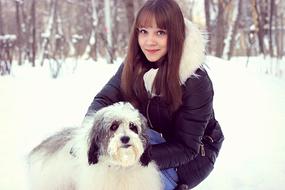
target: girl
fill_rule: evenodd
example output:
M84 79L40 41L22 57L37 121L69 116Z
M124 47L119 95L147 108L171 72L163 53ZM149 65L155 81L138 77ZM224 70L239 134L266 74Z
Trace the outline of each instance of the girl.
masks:
M180 8L174 0L148 0L139 11L135 20L130 37L127 55L124 62L113 77L95 97L88 110L87 114L119 101L130 101L147 119L151 130L149 134L153 145L150 150L150 158L156 162L160 169L165 186L165 190L176 189L190 189L194 187L207 177L212 170L224 138L220 127L214 116L213 103L213 89L211 80L203 67L205 55L205 40L197 28L189 21L184 18Z

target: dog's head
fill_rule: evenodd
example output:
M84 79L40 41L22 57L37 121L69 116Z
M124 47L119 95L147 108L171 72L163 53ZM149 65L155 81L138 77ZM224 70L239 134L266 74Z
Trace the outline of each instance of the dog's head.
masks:
M148 143L145 131L146 129L146 120L142 114L129 103L119 102L101 109L94 114L94 122L90 132L89 139L89 143L88 158L89 164L95 164L102 159L102 160L107 161L114 165L127 166L133 165L139 161Z

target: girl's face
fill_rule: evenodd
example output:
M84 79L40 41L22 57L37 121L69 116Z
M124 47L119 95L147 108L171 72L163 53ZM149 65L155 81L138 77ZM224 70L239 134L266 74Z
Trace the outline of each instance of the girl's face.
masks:
M159 28L157 26L155 19L153 19L151 26L143 27L138 28L139 32L138 37L138 42L140 47L142 51L146 57L150 62L155 62L161 59L167 52L167 42L168 38L167 31Z

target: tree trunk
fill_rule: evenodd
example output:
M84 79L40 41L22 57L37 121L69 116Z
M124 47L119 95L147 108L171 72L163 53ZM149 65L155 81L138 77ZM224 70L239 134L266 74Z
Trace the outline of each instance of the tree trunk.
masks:
M113 24L112 31L113 41L112 52L113 56L118 55L118 51L119 43L118 39L121 34L118 35L117 31L119 31L119 25L120 23L118 17L119 17L118 12L118 8L114 8L116 9L113 9L113 13L112 14L114 19L113 20ZM113 5L114 7L118 7L120 2L122 1L119 0L113 0ZM120 43L122 43L121 41Z
M256 15L258 16L257 21L258 21L257 28L258 26L257 32L259 47L259 52L265 56L266 52L265 53L264 41L264 37L266 32L265 31L264 26L265 22L264 21L266 17L266 14L264 10L263 11L263 6L260 4L263 2L258 2L260 3L255 3L255 9L258 14Z
M125 3L126 12L129 26L128 24L128 31L130 32L132 25L134 21L134 4L133 0L124 0L124 5Z
M137 2L136 0L137 6L138 9L142 7L146 0L138 0Z
M225 33L224 24L225 24L224 19L224 11L223 0L219 0L218 5L218 10L217 25L217 29L216 46L216 50L215 50L217 58L218 57L222 57L225 44L224 41L225 37Z
M107 36L108 47L112 47L112 24L111 13L111 9L110 0L105 0L104 3L104 9L105 21L105 25Z
M209 41L208 45L207 50L210 55L212 51L211 46L211 33L212 31L211 26L210 22L211 23L210 7L210 1L208 0L204 0L204 7L205 7L204 9L205 13L206 25L208 36L208 43Z
M36 0L33 0L32 3L31 11L32 15L31 13L32 17L32 65L35 66L36 62L35 64L36 60L36 42L37 44L36 37Z
M98 59L98 55L97 40L98 36L97 32L99 17L98 19L97 7L96 0L91 0L91 4L92 10L91 15L92 27L91 32L88 43L85 49L83 56L84 59L89 59L91 56L95 61Z
M22 43L22 60L28 59L27 60L31 61L31 57L30 59L31 54L32 50L31 52L30 42L33 41L29 39L31 39L31 34L30 30L31 26L31 20L30 18L28 23L28 20L27 15L25 11L24 5L24 1L23 0L21 4L19 4L19 18L21 18L21 29L22 37L21 35Z
M2 14L2 0L0 0L0 35L4 35L4 24Z
M276 61L275 74L276 76L280 76L282 71L280 67L280 66L282 55L283 48L282 45L283 38L282 37L282 29L283 31L282 24L283 26L282 21L283 15L279 13L279 10L282 9L282 2L283 1L279 2L279 7L277 7L275 3L274 7L275 6L274 16L275 18L275 34L274 32L275 39L276 57L277 58Z
M19 1L15 1L16 11L16 17L17 33L17 38L18 54L18 64L21 65L22 63L23 46L22 35L21 19L20 16L20 3Z
M270 13L269 28L269 46L270 56L272 57L274 56L273 41L273 33L272 28L273 24L274 10L275 4L275 0L271 0L270 3Z
M230 45L228 55L228 59L229 59L233 56L234 48L236 44L236 37L239 27L239 25L242 14L243 0L239 0L238 3L238 11L234 25L231 36Z
M281 36L280 43L281 41L280 48L281 52L280 53L280 59L282 59L284 55L284 20L285 18L283 12L282 12L281 16L280 20L281 18Z
M64 60L65 54L64 50L65 48L65 39L63 29L63 24L61 12L61 8L59 2L60 1L56 1L55 15L54 19L55 19L54 23L55 35L55 46L53 54L53 56L62 61Z
M16 19L17 31L18 38L19 40L19 36L21 35L21 26L20 11L20 1L15 1L15 6L16 10L15 11L16 15ZM0 0L0 4L1 2L1 0Z
M109 63L113 63L113 50L112 33L112 24L111 13L111 9L110 0L104 0L104 8L105 22L105 26L107 38L106 50L107 54L107 62Z
M54 22L55 13L56 5L55 0L51 0L50 5L50 11L47 25L44 32L43 36L41 36L43 39L41 46L41 51L39 60L41 65L45 64L44 63L45 54L47 50L48 46L50 42L50 38L52 33Z

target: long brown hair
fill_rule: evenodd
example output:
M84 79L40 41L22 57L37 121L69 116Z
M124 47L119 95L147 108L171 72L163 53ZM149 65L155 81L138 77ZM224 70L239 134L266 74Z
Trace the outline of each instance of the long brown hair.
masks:
M167 31L168 38L167 45L167 53L162 63L159 67L153 86L156 94L160 96L170 105L171 111L175 111L182 103L182 91L179 79L179 69L185 37L185 27L184 18L180 8L174 0L148 0L138 12L131 32L127 55L124 64L121 80L121 89L126 100L131 102L136 107L140 108L140 105L148 99L148 95L144 86L143 76L146 71L148 71L153 63L149 63L139 46L138 41L138 27L143 27L150 26L154 17L158 27Z

